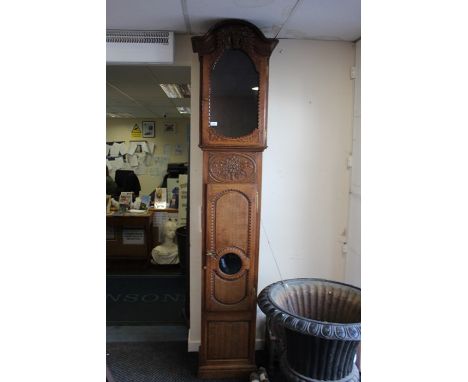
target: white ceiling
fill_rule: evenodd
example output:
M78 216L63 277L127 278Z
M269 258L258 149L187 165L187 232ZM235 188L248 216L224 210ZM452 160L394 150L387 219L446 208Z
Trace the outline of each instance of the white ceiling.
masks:
M250 21L262 30L265 35L270 38L331 40L354 41L361 37L361 7L360 0L107 0L107 29L140 30L167 30L182 34L202 35L216 22L228 18L235 18ZM159 87L159 83L190 83L190 69L171 66L107 66L107 113L121 114L136 118L157 117L179 118L184 116L179 114L175 106L190 106L190 99L169 99Z
M185 106L190 107L190 98L178 99L174 99L168 98L159 85L162 83L171 83L190 84L190 67L164 66L118 65L120 66L107 66L106 81L106 112L119 115L128 118L162 118L165 116L168 118L187 118L187 115L182 115L177 111L176 106Z
M142 30L168 30L178 33L199 35L205 33L217 21L228 18L244 19L251 22L261 29L266 36L272 38L333 40L354 41L361 36L361 5L360 0L107 0L107 29Z

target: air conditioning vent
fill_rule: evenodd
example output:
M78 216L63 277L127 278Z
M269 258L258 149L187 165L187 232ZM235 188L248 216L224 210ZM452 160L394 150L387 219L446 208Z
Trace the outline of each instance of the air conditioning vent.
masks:
M115 43L142 43L161 44L168 45L169 43L170 32L162 31L107 31L106 36L106 42Z
M154 64L172 64L174 61L174 33L166 31L138 31L116 30L108 30L106 33L107 62L116 64L131 63Z

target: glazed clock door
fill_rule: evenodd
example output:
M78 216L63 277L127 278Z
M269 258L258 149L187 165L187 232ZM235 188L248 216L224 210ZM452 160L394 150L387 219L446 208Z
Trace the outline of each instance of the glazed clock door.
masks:
M206 303L205 307L207 311L217 312L240 311L249 311L254 293L254 276L250 270L255 268L254 259L252 255L255 251L257 245L256 240L257 210L257 189L255 184L207 184L207 190L206 255L205 298Z
M260 75L254 62L247 53L240 49L226 49L219 53L215 53L210 58L204 74L210 78L210 88L205 90L203 95L202 112L207 122L202 128L205 144L214 147L220 146L225 147L245 147L263 149L266 143L265 131L257 126L263 123L264 115L259 114L258 102L263 102L266 88L264 75ZM261 66L261 62L256 65Z

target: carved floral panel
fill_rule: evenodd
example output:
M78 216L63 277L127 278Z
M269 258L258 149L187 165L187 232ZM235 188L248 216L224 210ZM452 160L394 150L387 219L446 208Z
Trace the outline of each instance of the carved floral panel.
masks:
M227 183L250 183L255 182L256 168L256 164L255 159L245 154L225 153L216 153L210 154L209 161L209 173L210 179L216 182Z

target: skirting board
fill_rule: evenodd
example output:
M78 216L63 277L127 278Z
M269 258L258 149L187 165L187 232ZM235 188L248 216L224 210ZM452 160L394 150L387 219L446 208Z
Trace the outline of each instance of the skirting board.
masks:
M197 341L190 340L190 336L189 335L188 342L188 352L198 352L201 342L200 340L195 340Z
M198 352L201 344L201 341L199 340L190 340L190 336L189 334L188 345L188 352ZM255 342L255 350L263 350L264 348L264 341L263 339L259 339L257 338Z

